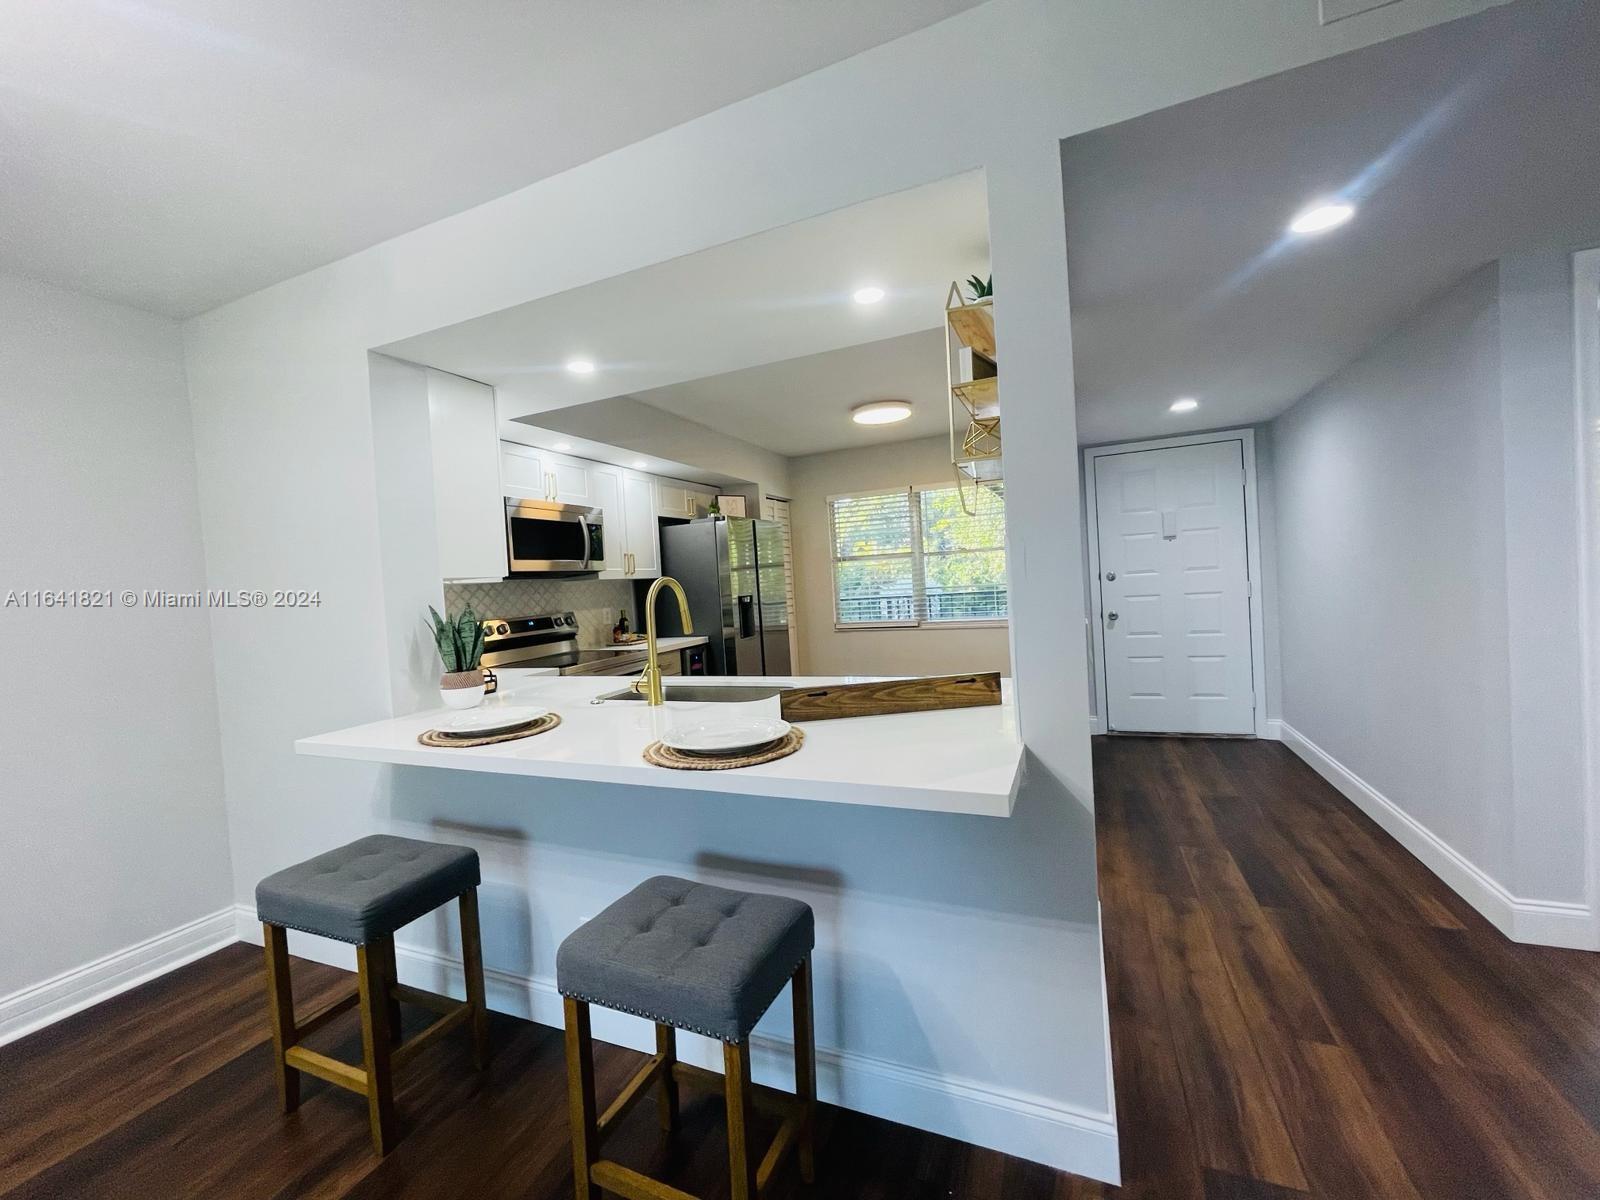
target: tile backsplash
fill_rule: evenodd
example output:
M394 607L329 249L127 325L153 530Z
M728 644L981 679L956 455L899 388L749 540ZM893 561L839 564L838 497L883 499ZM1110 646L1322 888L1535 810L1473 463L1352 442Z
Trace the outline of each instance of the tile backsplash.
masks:
M444 583L444 595L449 612L454 615L469 603L481 617L512 617L572 611L577 618L579 645L587 647L608 645L619 611L627 611L630 626L636 618L632 583L624 580L533 578L483 583Z

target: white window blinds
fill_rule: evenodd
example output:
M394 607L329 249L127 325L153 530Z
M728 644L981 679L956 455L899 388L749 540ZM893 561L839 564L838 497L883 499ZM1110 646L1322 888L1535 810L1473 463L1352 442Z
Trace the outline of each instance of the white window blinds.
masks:
M955 485L835 497L830 501L837 625L908 625L1003 620L1007 617L1003 493L1000 485L987 485L964 493L976 515L968 515Z

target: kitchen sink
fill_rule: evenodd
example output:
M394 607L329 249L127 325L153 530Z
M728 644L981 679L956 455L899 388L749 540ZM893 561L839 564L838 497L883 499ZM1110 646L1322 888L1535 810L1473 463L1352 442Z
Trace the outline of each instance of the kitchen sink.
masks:
M664 687L665 701L725 703L746 703L770 699L789 689L787 684L733 685L722 686L666 683ZM645 701L645 694L630 687L596 697L595 703L617 700Z

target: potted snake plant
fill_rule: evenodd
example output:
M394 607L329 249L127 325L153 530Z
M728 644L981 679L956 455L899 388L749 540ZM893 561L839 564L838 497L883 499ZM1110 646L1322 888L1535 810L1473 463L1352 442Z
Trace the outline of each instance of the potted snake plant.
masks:
M440 687L441 698L447 707L462 709L471 708L479 704L485 693L485 683L481 667L484 637L481 620L469 604L454 620L443 617L430 604L429 609L435 642L443 665Z

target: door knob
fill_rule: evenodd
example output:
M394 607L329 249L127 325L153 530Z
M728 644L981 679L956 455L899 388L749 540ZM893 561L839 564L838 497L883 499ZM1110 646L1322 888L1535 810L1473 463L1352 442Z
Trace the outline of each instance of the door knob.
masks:
M1116 572L1108 572L1105 577L1106 581L1114 581L1117 577Z
M1118 615L1114 610L1106 614L1107 623L1113 623L1118 619Z

